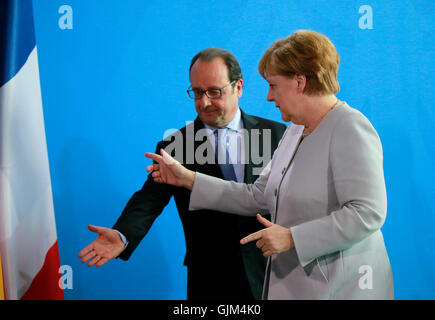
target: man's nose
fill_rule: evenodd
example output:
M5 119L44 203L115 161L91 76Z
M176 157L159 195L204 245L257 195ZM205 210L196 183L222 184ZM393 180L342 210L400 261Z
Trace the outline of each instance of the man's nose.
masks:
M201 109L203 109L211 105L211 100L204 92L201 98L197 100L197 102Z

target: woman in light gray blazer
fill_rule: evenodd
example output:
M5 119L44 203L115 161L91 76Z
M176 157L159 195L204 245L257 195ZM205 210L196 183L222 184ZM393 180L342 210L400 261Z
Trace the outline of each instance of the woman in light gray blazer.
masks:
M292 121L271 160L255 183L250 185L223 180L187 170L163 151L159 155L147 153L148 157L159 163L148 166L147 171L153 171L154 181L183 186L191 190L190 210L210 208L246 216L254 211L269 211L273 221L268 221L258 214L257 219L265 228L242 239L241 245L255 240L258 247L268 259L263 294L263 299L392 299L394 294L391 267L380 228L385 221L387 205L383 168L382 146L378 135L368 119L357 110L338 100L335 95L339 90L337 76L339 57L333 44L323 35L312 31L300 30L286 38L277 41L266 51L259 64L259 71L269 84L268 101L273 101L280 111L283 121Z

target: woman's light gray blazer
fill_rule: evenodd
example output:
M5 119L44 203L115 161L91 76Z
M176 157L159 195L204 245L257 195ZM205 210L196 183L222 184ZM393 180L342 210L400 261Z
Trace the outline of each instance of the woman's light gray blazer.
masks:
M250 185L227 181L197 173L190 200L190 210L209 208L241 215L246 215L258 211L269 211L274 223L290 228L295 244L294 249L272 256L268 262L262 299L392 299L394 294L392 273L382 233L380 229L385 221L387 208L386 193L384 177L382 148L378 134L366 117L344 103L329 112L312 133L300 142L303 126L293 124L289 126L271 160L255 183ZM224 229L221 237L225 237Z

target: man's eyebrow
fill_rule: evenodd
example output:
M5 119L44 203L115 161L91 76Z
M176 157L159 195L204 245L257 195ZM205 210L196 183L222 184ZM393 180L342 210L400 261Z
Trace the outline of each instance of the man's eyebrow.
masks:
M213 87L209 87L205 89L204 89L197 87L192 87L192 90L201 90L205 91L206 90L221 89L215 86L211 86Z

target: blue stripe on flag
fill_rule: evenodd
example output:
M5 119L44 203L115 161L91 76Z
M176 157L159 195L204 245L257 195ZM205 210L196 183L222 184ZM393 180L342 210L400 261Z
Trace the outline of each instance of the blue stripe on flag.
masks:
M35 38L33 14L32 4L32 0L0 0L0 87L13 78L25 63L29 55L35 46Z

